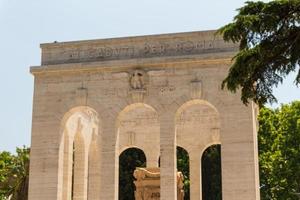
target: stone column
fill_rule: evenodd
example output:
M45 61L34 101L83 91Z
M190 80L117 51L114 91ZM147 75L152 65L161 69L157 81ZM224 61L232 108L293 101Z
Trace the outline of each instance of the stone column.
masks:
M221 148L222 166L222 190L223 200L260 200L259 187L258 158L257 139L256 129L254 124L254 120L250 105L247 107L241 105L240 107L231 107L231 110L226 113L222 118L221 129L221 138L222 144Z
M56 142L59 138L54 137L54 134L58 135L59 131L58 126L59 128L59 124L48 122L50 123L45 123L37 125L33 125L33 129L31 147L30 157L29 188L29 200L39 200L41 199L46 200L50 200L54 199L61 200L61 187L59 187L59 181L57 181L61 179L62 174L59 174L58 165L59 167L59 153L58 148Z
M88 200L94 200L92 199L98 200L100 199L99 194L100 196L100 179L101 181L100 174L100 169L99 165L100 159L97 139L93 139L95 140L91 143L91 145L89 153L89 165L88 184Z
M144 152L146 156L147 168L159 167L158 166L158 164L159 158L157 153L152 151L151 152L146 151Z
M70 200L72 195L72 177L73 157L73 143L70 138L70 137L66 130L64 133L64 145L62 149L64 154L62 160L63 158L63 165L62 170L61 168L63 175L62 184L62 191L61 191L63 196L62 197L63 200Z
M74 176L73 197L74 200L86 200L87 198L87 182L88 162L88 154L84 139L78 134L75 136L74 145L74 168L73 172L74 172L73 176Z
M175 122L174 115L167 113L163 113L160 117L160 150L161 154L160 161L160 171L161 175L160 186L161 187L160 198L162 200L177 200L176 179L176 171L177 173L176 164L176 155L175 126Z
M101 153L100 174L100 184L101 190L100 195L100 199L107 200L117 200L118 198L118 156L116 150L116 144L117 140L116 135L115 120L109 117L105 117L107 118L103 118L102 129L102 134L100 134L101 142L101 148L100 155Z
M59 107L56 103L55 96L51 99L47 96L40 95L40 90L44 88L36 84L35 86L33 108L32 128L30 157L29 188L28 200L51 200L55 199L60 200L62 196L61 193L62 188L59 180L62 180L62 173L59 173L59 155L64 153L59 148L62 140L60 132L61 121L57 118L57 113L59 113Z
M199 151L198 151L194 150L196 151L191 152L189 157L190 161L190 196L191 200L202 200L202 186L201 167L201 157Z

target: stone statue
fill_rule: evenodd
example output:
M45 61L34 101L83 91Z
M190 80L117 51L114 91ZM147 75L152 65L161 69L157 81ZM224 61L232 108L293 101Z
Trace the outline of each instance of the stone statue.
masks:
M183 172L177 172L177 199L179 200L183 200L184 198L184 188L183 190L184 184L184 177L182 173Z

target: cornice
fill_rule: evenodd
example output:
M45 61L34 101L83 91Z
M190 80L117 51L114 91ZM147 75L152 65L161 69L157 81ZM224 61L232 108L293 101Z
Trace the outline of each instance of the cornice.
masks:
M173 67L179 68L184 67L200 67L198 66L207 67L211 67L217 65L230 65L235 52L223 52L219 53L215 53L199 55L179 56L173 57L175 56L166 57L148 58L130 59L122 60L102 61L94 62L72 63L50 65L32 66L29 71L34 75L46 74L53 73L81 73L86 72L109 71L122 71L133 68L155 69Z

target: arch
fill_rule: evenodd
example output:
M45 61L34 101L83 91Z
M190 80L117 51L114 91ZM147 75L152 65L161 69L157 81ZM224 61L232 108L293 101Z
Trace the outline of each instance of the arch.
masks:
M117 131L116 142L116 156L119 156L125 149L135 147L143 149L145 153L149 159L149 164L154 165L155 162L157 166L157 163L154 157L159 154L160 134L160 127L159 116L156 110L151 106L147 104L143 103L135 103L126 106L118 115L116 122ZM143 142L147 140L147 143Z
M194 100L190 100L182 104L177 110L175 116L177 120L178 115L185 109L190 106L193 105L197 104L204 105L211 107L218 115L219 117L219 113L216 107L209 102L205 100L199 99L192 99Z
M72 198L74 199L87 198L88 186L88 179L89 151L92 141L92 137L97 137L98 135L99 124L98 113L93 109L89 107L85 106L80 106L71 109L64 115L61 122L60 133L61 143L59 153L60 151L59 160L59 173L62 174L59 178L59 186L60 190L58 194L60 198L64 199L68 199Z
M147 160L144 151L138 148L128 148L122 152L119 156L119 166L120 164L119 171L119 200L134 199L134 195L135 187L133 182L134 180L133 173L136 167L146 167L146 164Z
M201 195L201 158L203 147L205 147L209 144L220 143L220 116L218 111L215 106L205 100L195 99L194 100L190 100L182 104L177 110L175 116L175 127L177 145L187 149L190 154L190 192L190 199L200 199Z
M97 122L99 122L99 116L97 111L92 108L88 106L79 106L72 108L65 113L61 121L61 126L60 130L61 134L63 132L68 121L73 115L77 113L81 113L92 120L95 120L95 123L98 124Z
M124 152L129 149L139 149L143 151L144 152L141 147L140 147L133 145L132 146L122 147L124 148L120 149L119 153L118 157L119 156ZM144 154L146 155L145 152Z
M203 152L201 159L202 185L202 200L221 200L222 198L222 182L221 161L221 145L219 144L215 144L208 146Z
M201 158L202 156L206 149L207 150L209 147L219 145L221 146L221 142L209 142L211 143L207 143L201 150L200 154Z
M147 104L143 103L134 103L124 107L120 112L117 117L115 125L117 129L116 140L116 157L118 158L125 152L129 149L133 148L142 149L146 157L147 155L147 163L148 167L152 167L157 166L157 162L156 157L159 153L160 145L160 129L159 116L156 110L151 106ZM120 170L117 168L120 166L119 159L116 159L116 177L119 177ZM119 192L119 186L117 183L115 190Z
M121 119L123 115L135 109L137 109L143 107L149 108L151 110L157 113L157 111L158 110L154 109L154 107L148 104L144 103L135 103L127 105L119 112L117 119L116 126L118 127L120 124L119 125L120 121L120 117Z
M191 100L185 103L179 107L176 113L175 118L176 133L177 145L181 146L189 151L198 152L202 151L204 146L208 144L215 143L221 143L220 138L220 117L219 113L215 107L211 104L205 100L195 99L196 100Z

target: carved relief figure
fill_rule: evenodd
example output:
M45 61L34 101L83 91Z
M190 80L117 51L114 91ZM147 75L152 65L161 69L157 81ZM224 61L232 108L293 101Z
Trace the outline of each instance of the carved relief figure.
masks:
M144 88L145 86L145 72L141 70L136 70L132 72L130 79L130 85L132 89L146 89Z

